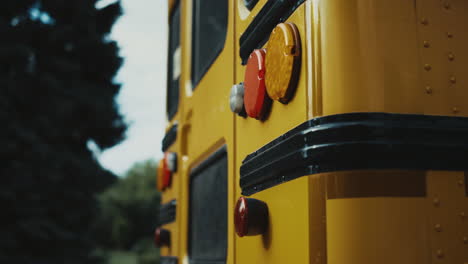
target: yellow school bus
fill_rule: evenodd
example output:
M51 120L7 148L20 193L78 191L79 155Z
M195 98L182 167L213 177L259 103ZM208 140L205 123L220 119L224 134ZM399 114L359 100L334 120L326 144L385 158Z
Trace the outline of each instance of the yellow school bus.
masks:
M162 202L155 238L156 245L161 248L161 263L200 264L275 264L298 263L349 264L418 264L439 263L468 264L468 60L468 0L169 0L169 35L167 89L167 126L163 144L164 157L158 169L158 187L162 192Z

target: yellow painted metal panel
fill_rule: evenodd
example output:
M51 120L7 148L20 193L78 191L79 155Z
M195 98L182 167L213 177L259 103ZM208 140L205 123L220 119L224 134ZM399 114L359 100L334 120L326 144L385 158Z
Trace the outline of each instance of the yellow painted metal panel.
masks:
M236 263L251 264L272 263L309 263L309 237L308 194L308 190L309 186L307 177L286 183L251 196L267 203L269 210L270 224L267 233L263 235L240 238L236 236Z
M234 180L235 149L234 142L234 118L229 106L229 95L234 77L234 7L234 1L229 1L229 15L226 38L224 48L196 87L193 87L191 80L191 53L192 33L191 29L192 21L192 0L182 1L183 18L182 27L182 61L181 88L181 103L183 107L181 119L180 134L181 145L179 150L181 158L180 171L180 192L177 217L180 222L180 233L178 239L180 243L180 249L178 253L179 263L188 263L189 186L191 170L223 145L227 146L228 170L228 208L234 208L234 195L236 188ZM234 263L234 239L233 210L228 210L228 241L227 264Z
M428 196L427 203L430 227L430 255L434 263L462 263L468 261L468 221L466 218L466 212L468 212L468 200L465 183L465 172L430 171L427 176L427 182Z
M350 112L371 112L375 111L386 112L446 115L468 115L463 105L468 94L468 90L462 88L468 74L468 70L465 66L468 61L468 39L465 28L468 23L468 18L463 11L468 9L468 1L447 1L454 6L449 10L445 9L442 1L370 0L329 0L327 1L316 1L320 18L313 26L320 31L320 73L321 84L318 88L322 95L323 115ZM456 52L456 60L449 60L449 54ZM452 76L456 79L455 84L451 80Z
M428 243L428 224L425 218L424 210L425 198L387 198L360 198L327 200L327 246L328 264L372 264L376 263L387 264L428 264L430 259L427 253Z
M260 236L235 238L236 262L245 264L252 263L258 264L265 263L273 264L278 263L308 263L310 258L309 247L309 213L308 209L309 197L309 184L308 177L286 183L250 196L263 201L269 206L271 224L266 235ZM243 159L251 153L275 138L307 120L307 107L306 67L304 63L307 57L305 19L305 5L301 5L287 21L293 23L297 26L301 40L301 60L302 64L297 88L294 95L288 104L283 104L277 101L273 101L270 113L264 122L251 118L235 117L236 149L236 170L235 184L239 184L239 168ZM250 14L245 10L238 6L236 21L236 44L238 43L238 39L261 8L267 2L260 0L257 5ZM239 49L238 44L235 49L236 70L235 83L244 82L245 66L241 66L241 61L238 53ZM236 193L236 200L240 195L240 188ZM314 229L321 227L317 224Z

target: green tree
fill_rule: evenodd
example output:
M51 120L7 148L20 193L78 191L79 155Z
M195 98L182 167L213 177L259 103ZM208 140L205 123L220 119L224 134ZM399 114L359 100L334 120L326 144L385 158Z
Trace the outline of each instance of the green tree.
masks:
M155 189L156 183L156 179L155 175L157 164L151 160L135 164L127 173L126 176L113 185L99 196L100 211L100 215L94 227L94 232L97 236L97 240L102 250L109 252L118 251L130 251L138 255L140 263L153 263L157 258L157 254L152 241L160 202L160 193Z
M0 134L1 145L0 152L2 163L0 170L2 181L0 188L0 203L2 210L0 249L0 263L33 263L44 264L65 263L69 264L95 262L89 253L94 248L89 228L96 213L95 195L115 181L115 176L100 166L87 146L93 141L101 150L115 145L123 139L126 126L117 110L114 98L121 87L112 81L121 64L117 44L108 37L112 26L121 13L120 2L115 3L101 9L96 9L96 0L15 0L2 2L0 10L0 120L2 127Z

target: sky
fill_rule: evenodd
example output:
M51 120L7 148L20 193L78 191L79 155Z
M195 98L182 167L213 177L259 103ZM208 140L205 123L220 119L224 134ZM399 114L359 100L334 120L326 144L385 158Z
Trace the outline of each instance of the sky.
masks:
M162 157L161 146L161 141L164 135L166 120L165 110L166 82L167 25L167 0L121 0L124 13L114 26L110 36L120 44L120 54L124 59L124 63L116 78L116 82L121 83L122 87L116 99L122 113L129 126L126 135L126 139L120 144L101 153L96 154L102 166L119 176L123 176L130 167L137 162L153 159L157 160ZM103 0L98 4L102 6L110 2L116 2L111 0Z

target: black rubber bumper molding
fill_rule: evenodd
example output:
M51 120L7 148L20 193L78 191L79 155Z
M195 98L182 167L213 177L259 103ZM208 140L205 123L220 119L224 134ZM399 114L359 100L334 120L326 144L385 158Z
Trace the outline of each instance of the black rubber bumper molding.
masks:
M306 122L293 129L246 157L243 162L240 169L240 184L243 195L249 195L302 176L326 172L349 170L378 169L429 170L446 170L459 171L468 170L468 118L456 117L398 114L378 113L353 113L328 116L313 119Z

